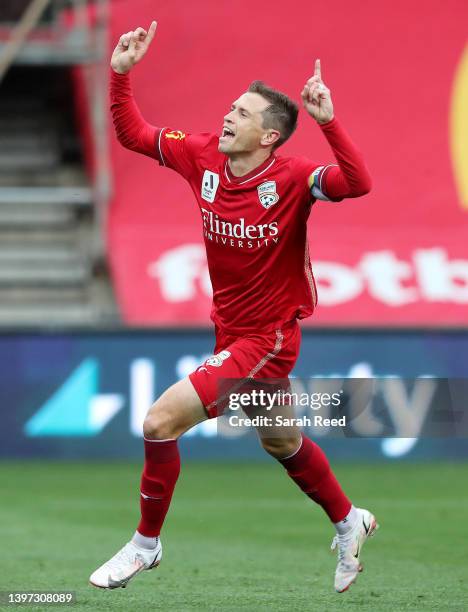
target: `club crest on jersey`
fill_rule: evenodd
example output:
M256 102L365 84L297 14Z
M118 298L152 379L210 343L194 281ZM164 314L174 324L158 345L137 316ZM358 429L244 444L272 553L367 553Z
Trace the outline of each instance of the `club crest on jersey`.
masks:
M219 175L215 173L208 170L205 170L202 180L201 192L201 196L204 200L208 202L213 203L216 195L217 189L219 185Z
M222 366L223 363L225 359L229 358L231 355L230 351L225 350L207 359L205 363L208 365L218 367Z
M173 130L171 131L166 131L164 135L166 139L169 139L182 140L186 137L185 133L179 130Z
M276 204L279 200L279 196L276 192L276 181L268 181L263 183L259 186L257 188L259 200L263 207L267 209Z

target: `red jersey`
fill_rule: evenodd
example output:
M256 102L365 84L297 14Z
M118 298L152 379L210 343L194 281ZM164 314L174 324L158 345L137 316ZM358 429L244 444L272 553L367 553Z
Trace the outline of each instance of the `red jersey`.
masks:
M273 155L250 173L241 177L234 177L230 171L226 156L218 151L219 137L209 134L192 135L163 128L157 136L157 150L160 163L175 170L189 182L199 207L213 293L212 318L216 325L239 335L253 330L278 328L287 321L308 316L313 312L317 299L307 246L307 220L313 200L308 180L318 165L306 159Z
M273 153L262 165L243 177L234 177L230 171L227 156L218 151L219 136L211 134L186 134L178 130L156 128L143 120L133 99L128 76L111 72L111 107L117 135L121 143L126 147L157 159L160 164L173 169L189 182L199 207L213 294L212 318L217 326L235 335L281 327L284 322L311 315L317 302L317 295L308 252L306 221L315 198L334 200L361 195L370 189L370 179L362 157L336 119L321 127L335 154L338 164L321 165L301 157L284 157Z

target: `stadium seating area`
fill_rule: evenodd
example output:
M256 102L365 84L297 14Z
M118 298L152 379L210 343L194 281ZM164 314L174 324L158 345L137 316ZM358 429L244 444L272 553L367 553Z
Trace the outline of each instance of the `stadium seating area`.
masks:
M37 23L21 21L30 2L7 2L0 7L0 43L2 71L6 68L0 101L0 327L94 325L118 321L118 317L103 254L103 230L98 179L103 174L99 168L91 168L95 159L95 142L99 137L91 111L91 103L98 99L89 95L89 76L80 66L100 59L97 46L90 52L85 43L92 37L93 28L86 21L79 29L73 21L73 11L68 10L73 3L49 3ZM13 67L6 58L22 24L33 30L18 48ZM105 97L105 84L101 84L101 99ZM93 140L87 136L94 131Z

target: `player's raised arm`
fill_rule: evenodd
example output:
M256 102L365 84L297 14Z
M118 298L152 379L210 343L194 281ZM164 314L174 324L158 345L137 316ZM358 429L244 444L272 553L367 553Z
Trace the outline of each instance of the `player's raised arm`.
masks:
M338 200L348 197L359 197L369 192L371 188L371 178L361 153L354 144L349 136L334 115L334 109L330 89L323 83L320 58L315 63L314 75L307 81L301 93L304 107L311 117L315 119L320 126L332 149L339 166L333 165L323 166L318 173L314 173L311 179L312 188L316 190L315 193L321 192L325 199Z
M110 96L112 117L117 137L120 143L125 147L133 151L158 159L155 144L159 129L145 121L140 112L133 97L129 76L129 72L145 55L154 37L157 24L153 20L148 31L140 27L121 36L114 50L111 60Z

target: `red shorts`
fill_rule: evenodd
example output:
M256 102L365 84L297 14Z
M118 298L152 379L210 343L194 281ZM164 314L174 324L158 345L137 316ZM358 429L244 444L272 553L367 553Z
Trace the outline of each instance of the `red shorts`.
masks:
M222 329L216 328L216 338L215 355L206 360L202 365L189 375L190 379L208 414L209 418L217 417L222 411L218 405L220 397L220 390L225 380L268 379L287 379L297 360L299 352L301 336L299 324L295 320L284 324L281 328L267 332L250 333L244 336L234 336L227 334Z

